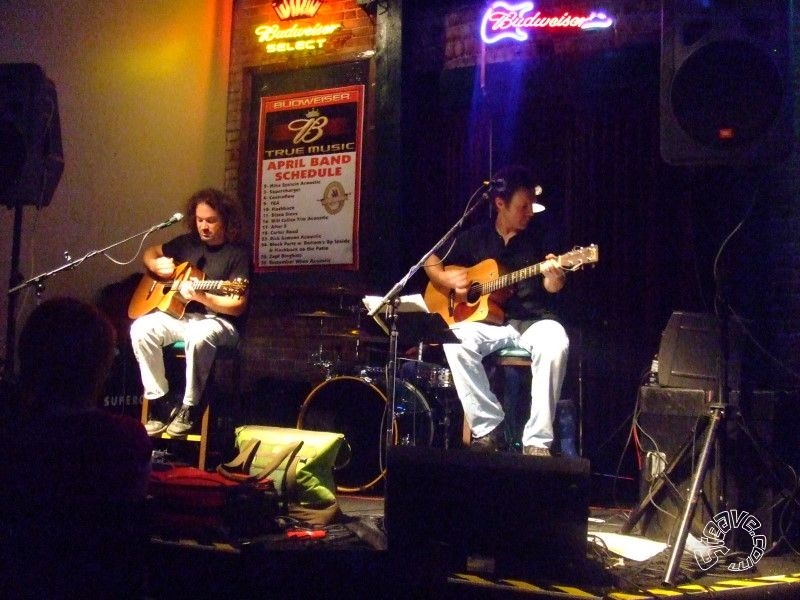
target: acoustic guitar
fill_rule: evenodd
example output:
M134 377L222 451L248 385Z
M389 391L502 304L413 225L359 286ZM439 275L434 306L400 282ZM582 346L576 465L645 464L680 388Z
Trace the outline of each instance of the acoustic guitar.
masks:
M161 280L149 272L144 274L131 299L128 309L128 315L132 320L157 309L167 313L177 318L182 318L185 312L188 301L178 293L181 283L191 279L196 290L203 291L219 295L240 296L244 294L249 282L241 277L232 281L218 280L207 280L203 272L187 262L178 265L171 280Z
M447 324L451 325L465 321L472 321L502 324L505 316L502 307L513 291L509 286L540 274L547 260L503 275L500 265L493 259L488 259L466 269L470 283L465 298L457 299L454 290L444 288L429 281L424 294L424 300L430 312L440 314ZM587 247L579 247L556 258L561 268L571 271L577 270L586 265L593 264L599 260L597 245L593 244ZM445 270L463 268L451 264Z

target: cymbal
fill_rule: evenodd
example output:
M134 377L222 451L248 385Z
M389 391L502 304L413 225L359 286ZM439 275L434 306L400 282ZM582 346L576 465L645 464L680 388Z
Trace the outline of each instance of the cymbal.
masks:
M299 313L295 315L297 316L307 318L345 318L349 315L342 315L333 313L323 310L319 310L309 313Z
M333 333L325 333L319 334L323 337L340 338L344 338L361 341L369 343L381 343L385 342L387 338L365 333L358 330L352 330L347 332Z
M330 287L322 290L323 293L338 295L354 296L363 296L366 292L366 287L359 286L355 287L351 286L349 287L341 285Z
M351 285L343 284L335 284L328 287L324 287L314 286L315 287L303 286L294 287L291 289L300 296L312 295L341 298L348 297L355 298L359 298L368 293L368 288L366 285L356 284Z

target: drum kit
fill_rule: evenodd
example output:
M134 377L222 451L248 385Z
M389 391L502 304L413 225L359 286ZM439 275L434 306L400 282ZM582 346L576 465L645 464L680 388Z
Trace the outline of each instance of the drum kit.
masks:
M344 492L360 492L374 487L384 478L386 444L449 447L456 440L460 440L462 414L449 369L445 366L440 344L419 342L402 357L398 357L395 378L389 377L386 353L377 351L378 347L388 343L388 336L373 334L362 326L363 309L353 308L338 312L322 310L296 314L301 318L319 320L321 339L348 340L354 345L355 362L341 361L337 355L326 350L324 340L310 358L311 364L322 371L324 380L313 388L302 404L296 425L299 429L343 432L348 446L336 467L335 473L338 490ZM355 328L328 333L324 324L351 318L355 314ZM388 418L394 403L390 443ZM394 381L394 394L389 388L390 381ZM384 358L382 362L371 357ZM370 358L361 362L365 355Z

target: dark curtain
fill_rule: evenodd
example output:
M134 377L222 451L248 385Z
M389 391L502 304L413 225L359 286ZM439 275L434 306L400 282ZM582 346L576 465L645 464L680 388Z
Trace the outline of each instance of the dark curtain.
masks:
M493 170L511 161L528 165L541 177L547 210L536 217L533 224L552 240L552 251L560 255L574 246L599 245L599 264L569 275L568 286L560 295L561 313L572 334L572 363L579 359L584 403L584 448L596 471L615 471L625 446L639 386L659 347L662 333L673 311L714 313L718 296L751 328L758 344L778 355L770 357L758 347L744 354L742 367L754 388L769 389L799 381L774 360L795 361L797 302L779 254L796 246L796 203L791 202L794 185L776 185L774 170L756 167L670 166L660 158L659 45L653 43L577 56L553 56L534 63L487 65L485 90L479 87L478 68L415 75L407 81L409 96L420 99L407 114L407 183L404 228L410 235L404 262L412 265L461 215L468 199ZM629 451L622 462L622 470L632 476L636 468ZM418 274L412 291L421 291L428 280ZM479 210L474 218L487 218L488 211ZM574 365L567 378L577 378Z
M589 455L606 455L612 464L619 456L627 433L625 423L633 409L640 374L657 350L659 336L678 295L688 301L694 296L692 283L678 276L680 254L691 254L690 216L679 208L664 188L664 170L658 155L658 112L657 49L644 48L618 55L598 55L588 63L572 58L545 65L490 66L487 90L477 90L477 70L444 74L440 80L419 77L417 95L431 99L415 110L413 134L408 141L414 195L408 204L408 230L414 233L414 252L423 252L458 219L471 193L499 166L513 161L531 166L542 182L547 210L536 217L536 224L552 241L553 253L562 254L574 246L599 245L600 264L570 275L568 287L560 299L563 317L572 331L574 355L581 359L584 398L585 446ZM672 288L677 278L682 281L676 292L665 293L663 282ZM479 210L474 218L487 218L488 211ZM619 434L610 440L608 433L617 429ZM418 280L420 290L425 284L424 277Z

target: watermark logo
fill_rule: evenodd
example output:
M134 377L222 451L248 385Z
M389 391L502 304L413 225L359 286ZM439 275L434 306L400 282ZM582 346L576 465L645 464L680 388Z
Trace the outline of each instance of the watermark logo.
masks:
M750 536L752 547L746 559L728 563L727 570L737 572L749 570L761 559L766 550L766 537L757 533L762 524L756 517L746 511L728 510L717 514L705 525L701 539L705 548L693 550L693 554L698 565L702 570L706 571L717 565L721 558L729 554L730 550L725 544L726 536L736 531L740 530Z

